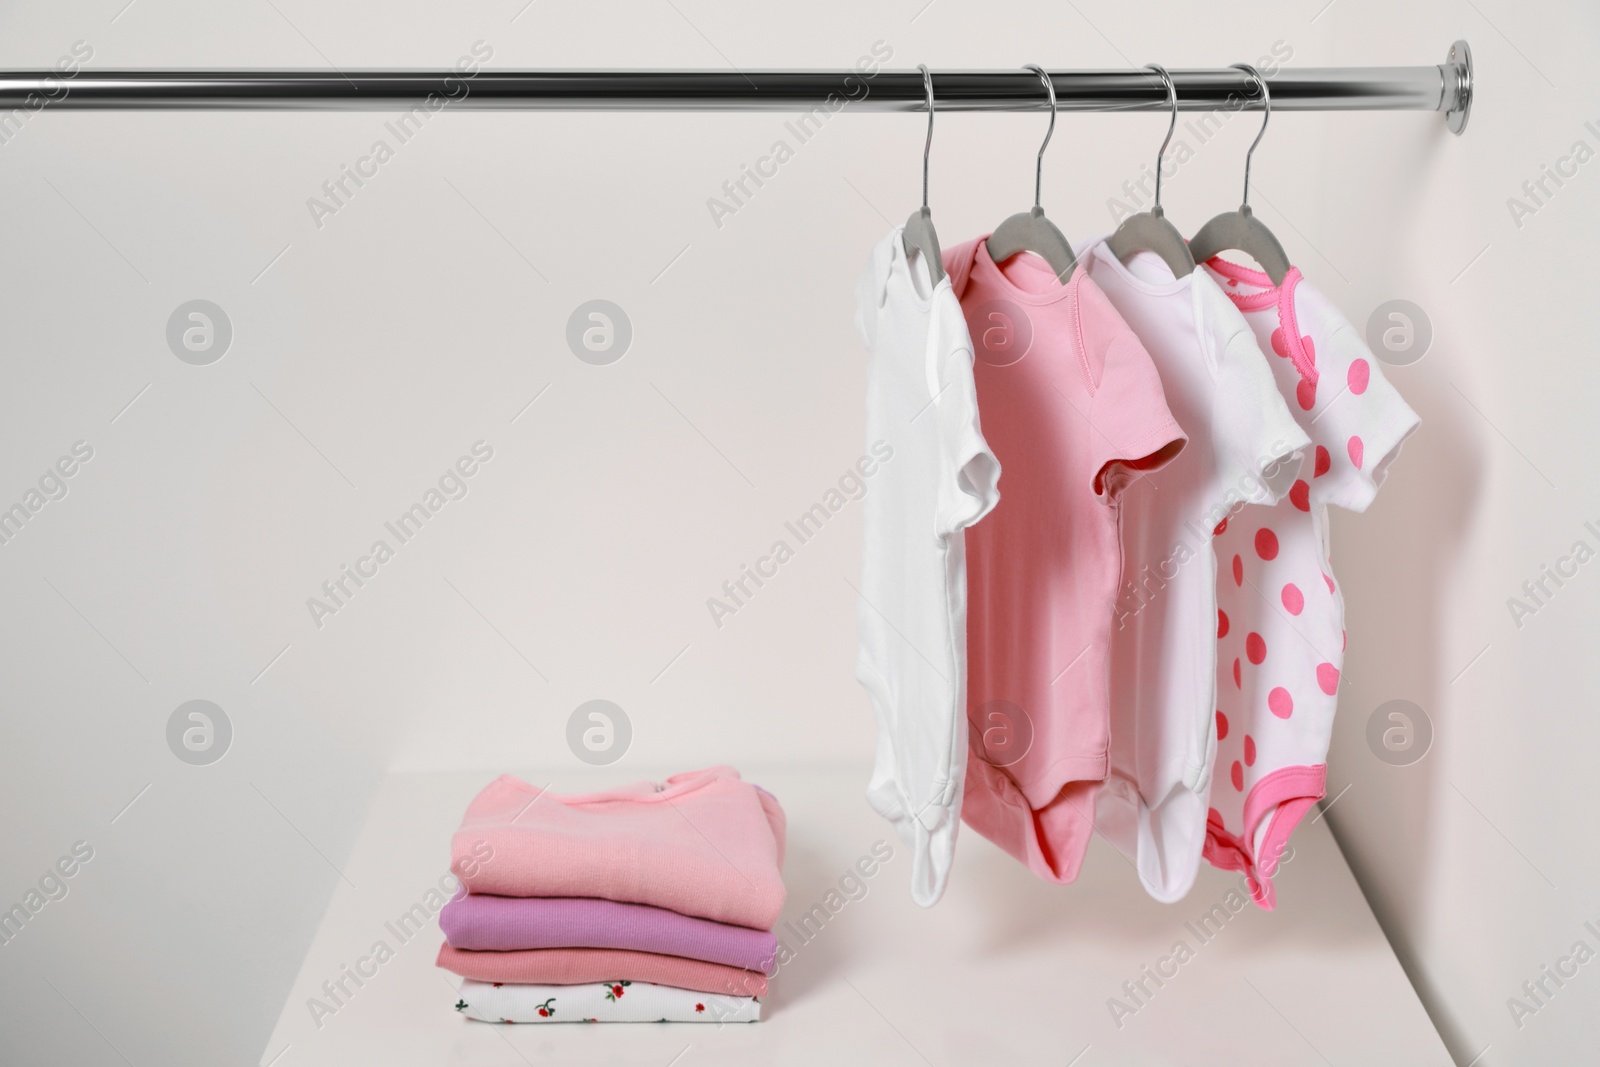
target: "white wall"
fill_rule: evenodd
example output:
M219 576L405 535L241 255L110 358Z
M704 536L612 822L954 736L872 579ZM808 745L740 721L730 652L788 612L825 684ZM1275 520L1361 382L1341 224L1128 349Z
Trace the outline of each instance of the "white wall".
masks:
M1591 403L1600 391L1595 341L1584 322L1600 272L1592 247L1600 226L1600 162L1590 161L1518 226L1506 201L1583 141L1600 153L1600 79L1595 68L1598 15L1592 5L1475 5L1396 28L1396 37L1420 46L1419 28L1468 36L1474 49L1481 90L1469 129L1457 145L1438 132L1407 139L1385 121L1329 124L1325 172L1307 234L1353 279L1342 306L1357 316L1388 298L1406 297L1426 308L1437 333L1432 353L1394 377L1425 421L1373 512L1336 523L1336 551L1349 607L1350 657L1332 758L1332 790L1352 785L1330 816L1346 853L1458 1061L1491 1064L1579 1063L1594 1060L1600 975L1588 964L1516 1023L1507 1000L1582 942L1598 950L1600 870L1593 811L1600 796L1588 765L1600 739L1593 715L1600 586L1586 566L1519 628L1506 602L1581 539L1600 549L1600 538L1583 526L1600 512L1594 478L1585 470ZM1436 746L1420 763L1397 769L1371 759L1363 731L1372 708L1394 697L1415 701L1432 719ZM1339 52L1357 52L1387 18L1376 4L1362 17L1340 5L1328 13Z
M319 229L306 202L385 133L386 114L71 113L46 109L0 146L0 186L9 222L0 268L0 502L8 505L79 439L95 456L0 554L4 737L0 795L13 815L0 856L0 902L8 905L79 839L95 856L0 956L5 1041L15 1049L85 1063L235 1061L255 1058L384 770L565 764L567 715L588 698L616 700L635 728L626 766L837 760L870 752L871 719L852 672L859 517L848 508L720 629L705 603L827 490L861 451L862 355L851 328L851 287L870 244L917 202L921 117L840 115L720 228L705 201L786 132L786 115L448 114L435 118ZM1391 374L1425 421L1370 514L1338 520L1336 557L1350 607L1350 655L1332 772L1338 836L1460 1063L1576 1063L1593 1044L1600 964L1586 967L1518 1030L1504 1001L1600 922L1593 826L1594 566L1516 629L1504 601L1600 518L1586 463L1600 372L1581 316L1595 284L1600 163L1592 163L1518 229L1504 200L1581 138L1600 149L1594 13L1582 5L1318 3L1251 9L1183 4L814 3L783 10L733 3L258 4L112 0L0 13L0 65L44 66L86 41L93 66L444 66L486 41L493 66L848 66L884 41L893 67L1212 65L1292 50L1291 66L1435 63L1463 35L1476 50L1481 94L1464 139L1429 114L1280 115L1257 156L1255 205L1308 275L1359 323L1382 301L1403 296L1426 309L1437 335L1427 358ZM947 245L1028 204L1039 115L941 117L934 144L933 208ZM1163 123L1154 116L1063 116L1045 166L1045 206L1071 235L1109 229L1106 199L1153 154ZM427 528L319 629L305 603L478 440L495 454ZM1169 214L1186 230L1233 204L1253 120L1235 121L1167 184ZM1368 713L1390 698L1413 699L1433 721L1434 750L1404 769L1377 761L1363 740ZM570 311L597 296L624 307L636 334L626 358L607 368L580 363L563 341ZM176 706L197 697L224 707L236 734L222 762L192 768L169 753L163 729ZM236 334L224 359L200 368L174 358L163 335L171 311L198 296L224 307Z

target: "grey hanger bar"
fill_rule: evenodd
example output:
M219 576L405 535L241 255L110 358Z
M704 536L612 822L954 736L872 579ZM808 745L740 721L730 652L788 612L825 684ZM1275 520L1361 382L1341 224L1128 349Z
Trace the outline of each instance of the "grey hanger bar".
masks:
M480 70L472 77L454 70L82 70L71 76L50 70L0 71L0 122L13 109L45 107L80 110L122 109L405 110L443 99L451 109L802 111L842 99L850 111L925 111L927 106L923 77L918 70L879 70L873 75L851 70ZM1385 110L1445 111L1457 133L1465 124L1472 93L1472 68L1465 41L1457 41L1445 63L1425 66L1350 68L1282 68L1272 78L1271 101L1276 111ZM1161 82L1145 71L1049 71L1059 111L1160 111L1170 106ZM1038 76L1026 70L946 71L932 73L936 107L940 111L1043 110L1048 106ZM1180 111L1260 106L1251 76L1234 68L1171 71Z

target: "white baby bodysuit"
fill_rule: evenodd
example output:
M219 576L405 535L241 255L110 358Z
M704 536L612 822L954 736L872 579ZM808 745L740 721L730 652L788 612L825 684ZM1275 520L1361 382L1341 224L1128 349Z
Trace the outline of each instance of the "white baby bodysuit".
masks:
M1141 252L1124 266L1100 239L1079 245L1090 275L1146 348L1159 372L1168 407L1188 437L1188 446L1163 469L1138 475L1122 494L1123 573L1111 642L1111 773L1097 800L1096 825L1123 853L1133 855L1145 889L1158 900L1170 902L1184 897L1196 878L1205 839L1214 749L1216 562L1211 543L1215 526L1240 502L1275 502L1289 487L1299 468L1297 453L1310 443L1283 403L1267 361L1241 314L1201 270L1177 279L1156 255Z
M945 887L954 853L967 756L965 528L983 518L998 502L999 465L985 441L979 425L971 343L962 310L947 277L930 286L926 264L905 254L901 228L895 227L875 248L857 286L857 327L872 356L867 373L867 456L862 458L864 550L857 610L859 638L857 676L869 694L879 730L875 764L868 790L869 804L892 823L912 854L912 898L925 907L937 902Z
M1218 579L1216 754L1205 857L1213 866L1245 873L1255 901L1266 909L1276 906L1271 876L1296 824L1325 791L1326 765L1345 645L1343 601L1329 561L1328 505L1364 512L1405 439L1418 427L1418 418L1384 376L1357 330L1293 268L1276 288L1267 275L1215 258L1203 266L1244 314L1269 359L1280 392L1312 442L1286 498L1271 507L1246 506L1225 520L1214 542L1222 572Z

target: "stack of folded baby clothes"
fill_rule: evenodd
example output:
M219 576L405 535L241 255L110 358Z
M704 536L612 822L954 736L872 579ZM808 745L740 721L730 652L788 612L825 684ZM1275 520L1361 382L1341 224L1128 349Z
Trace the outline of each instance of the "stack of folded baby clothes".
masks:
M772 931L786 895L780 874L785 844L785 816L775 798L725 766L597 793L561 796L504 775L474 798L452 843L452 868L465 889L444 906L439 920L446 937L436 963L463 978L456 1008L474 1020L513 1023L588 1021L757 1021L778 945Z

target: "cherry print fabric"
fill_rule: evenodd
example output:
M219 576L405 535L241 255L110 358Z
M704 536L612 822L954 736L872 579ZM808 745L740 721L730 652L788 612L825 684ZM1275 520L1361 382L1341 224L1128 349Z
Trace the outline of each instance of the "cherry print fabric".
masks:
M704 1022L711 1023L758 1022L761 1014L761 1002L754 997L713 994L652 983L621 980L573 985L492 983L463 979L454 1007L467 1018L492 1023L531 1024L601 1022Z
M1210 277L1198 271L1177 279L1157 256L1142 252L1125 265L1098 240L1078 246L1089 274L1137 336L1155 363L1169 408L1189 437L1183 452L1164 468L1139 474L1121 493L1123 572L1111 633L1111 768L1095 807L1096 826L1118 848L1134 857L1145 889L1158 900L1172 902L1187 894L1197 874L1205 841L1215 742L1217 559L1211 547L1214 527L1242 501L1275 502L1289 489L1309 440L1287 409L1252 330Z
M1215 258L1202 266L1241 310L1268 356L1277 386L1312 442L1287 497L1273 506L1247 505L1219 524L1214 544L1223 573L1218 582L1216 752L1205 858L1214 866L1246 873L1256 904L1271 910L1276 904L1271 876L1296 824L1326 791L1326 756L1330 740L1345 647L1343 600L1329 560L1327 507L1334 505L1361 512L1371 503L1388 469L1419 420L1381 373L1377 360L1338 310L1292 268L1279 288L1264 274Z
M967 530L968 757L962 818L1047 882L1074 881L1093 833L1093 798L1107 772L1110 737L1107 675L1112 619L1121 564L1119 495L1134 473L1156 470L1181 452L1185 438L1164 400L1160 376L1147 351L1081 267L1063 284L1043 259L1021 254L996 265L982 237L945 251L945 265L975 343L974 380L990 446L1005 470L1006 494L991 514Z

